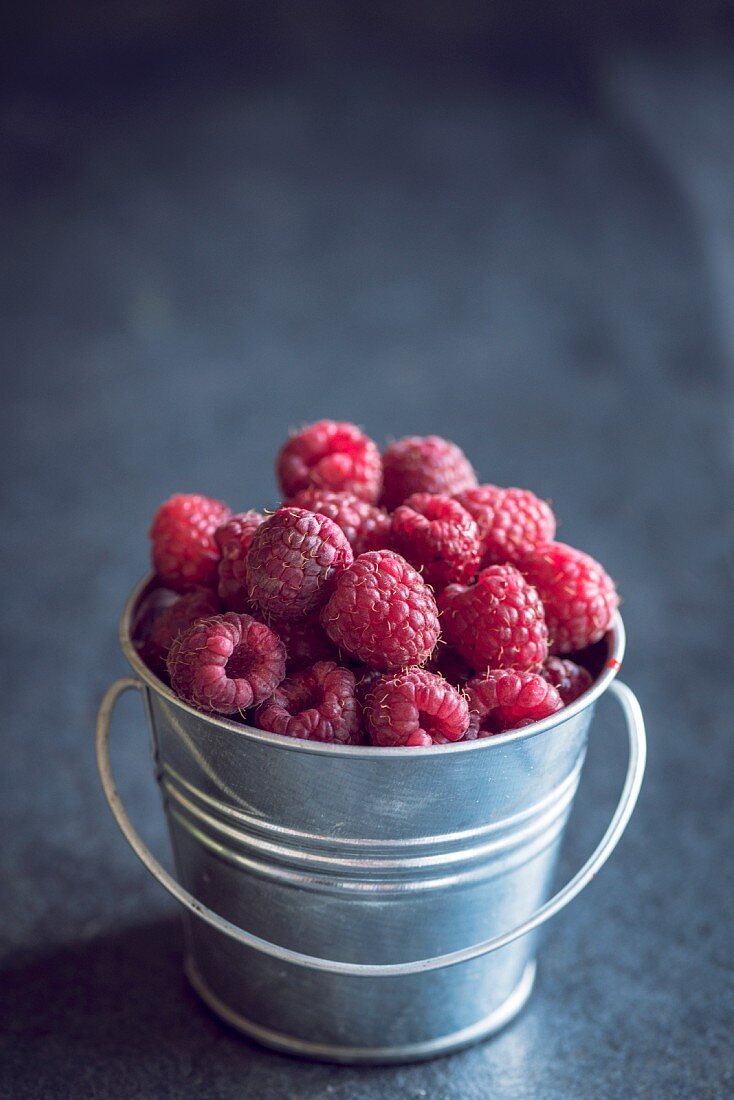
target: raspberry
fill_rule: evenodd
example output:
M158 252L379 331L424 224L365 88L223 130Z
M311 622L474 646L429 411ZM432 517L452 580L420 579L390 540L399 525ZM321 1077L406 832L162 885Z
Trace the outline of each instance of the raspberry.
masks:
M382 466L379 451L375 443L352 423L321 420L293 434L280 450L276 462L276 472L283 493L287 498L310 486L332 491L350 493L372 504L379 498L382 482Z
M462 506L448 496L417 493L410 496L392 515L391 546L415 567L421 570L425 580L438 592L451 582L468 583L477 572L482 550L477 524Z
M285 676L285 649L282 642L271 629L248 615L229 612L212 618L199 620L176 638L168 654L167 665L172 687L181 698L202 710L223 715L230 715L262 702L274 692Z
M471 716L467 739L483 738L511 729L521 728L549 716L562 708L563 703L555 687L537 673L512 669L496 669L490 671L483 677L476 677L466 685Z
M272 620L270 625L285 644L287 657L286 670L289 676L316 662L338 660L339 655L337 647L332 643L321 625L318 611L301 618L288 620Z
M336 645L370 667L385 671L424 662L433 650L439 635L438 613L432 591L415 569L396 553L384 550L362 554L336 580L332 594L321 615L322 625Z
M434 744L442 744L446 741L434 741L430 734L422 730L416 730L408 739L405 743L405 747L429 747Z
M211 589L199 588L177 597L175 601L155 615L141 652L143 658L151 669L159 676L166 673L166 659L171 646L178 635L190 627L196 620L217 615L220 610L220 603L216 594Z
M587 669L574 663L573 661L551 656L546 661L539 672L546 681L553 685L559 693L564 705L568 705L581 695L591 686L592 678Z
M261 729L296 738L314 741L353 744L361 742L361 707L355 692L355 678L352 672L329 661L317 663L285 680L269 699L258 708L254 720Z
M548 634L541 602L537 593L512 565L495 565L481 571L475 584L469 587L454 585L447 587L439 598L442 628L447 640L478 673L490 668L529 668L542 664L547 655Z
M557 655L579 650L601 639L609 627L619 602L614 583L600 564L587 554L561 543L550 542L537 547L518 561L518 566L531 585L535 586L544 605L552 652Z
M331 492L311 486L295 495L288 503L326 516L338 525L347 537L355 557L362 553L388 547L390 534L391 519L385 510L360 499L352 494Z
M469 723L469 711L466 698L441 677L422 669L410 668L396 674L381 677L372 688L366 706L366 726L373 744L381 746L419 746L457 741L466 733Z
M275 618L288 619L300 617L320 606L327 597L336 576L353 561L353 554L346 536L332 520L303 509L286 506L280 509L265 520L254 533L247 558L248 599L265 615Z
M358 665L353 671L355 675L357 696L361 704L365 706L366 702L378 680L382 677L383 673L375 669L370 669L363 665Z
M451 496L477 484L476 474L462 450L455 444L437 436L407 437L390 445L383 454L383 471L384 485L382 503L391 512L414 493L445 494Z
M427 666L428 670L443 676L448 682L457 687L461 686L474 675L474 671L457 651L440 640Z
M215 539L222 555L218 565L218 595L227 609L242 612L249 612L251 608L247 593L246 558L254 533L263 521L263 516L255 511L233 515L215 531Z
M492 564L514 563L520 555L532 550L536 545L552 540L555 534L556 524L555 517L549 505L529 491L516 488L500 488L494 485L484 484L457 494L455 498L476 520L484 545L483 568Z
M134 611L131 628L131 635L135 646L142 655L143 651L153 623L158 616L177 601L179 595L171 590L163 587L154 587L144 594Z
M150 532L153 568L164 585L178 592L184 592L199 586L217 588L217 565L220 555L214 536L216 529L230 517L230 510L226 504L198 494L180 494L172 496L157 509Z

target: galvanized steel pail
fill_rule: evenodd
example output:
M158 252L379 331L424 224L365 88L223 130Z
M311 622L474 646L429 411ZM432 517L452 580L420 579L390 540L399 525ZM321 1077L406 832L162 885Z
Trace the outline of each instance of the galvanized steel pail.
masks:
M528 727L480 741L422 749L333 746L296 740L200 714L177 697L144 666L131 641L131 620L150 582L146 579L131 596L121 622L121 644L135 675L113 683L101 703L97 733L98 762L104 790L120 829L148 869L185 908L186 974L197 992L219 1016L254 1039L277 1049L326 1061L374 1063L420 1060L466 1046L498 1030L519 1012L531 992L535 971L534 931L580 892L610 855L632 814L644 772L645 738L641 712L632 692L614 679L624 652L624 631L619 615L600 647L600 669L592 688L563 712ZM621 796L605 834L588 861L560 891L550 898L553 870L584 761L589 726L597 700L608 688L621 705L629 739L629 764ZM156 766L178 877L170 876L145 846L123 808L112 777L108 749L110 715L118 697L130 688L141 691L150 724Z

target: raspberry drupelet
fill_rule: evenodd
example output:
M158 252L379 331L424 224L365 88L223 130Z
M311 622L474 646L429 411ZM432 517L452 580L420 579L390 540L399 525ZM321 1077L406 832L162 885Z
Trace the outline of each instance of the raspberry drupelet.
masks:
M360 555L335 581L332 593L321 614L321 621L328 635L337 646L369 667L382 670L390 670L424 662L432 653L439 635L438 613L433 592L416 570L399 555L384 549Z
M379 450L373 440L353 424L324 419L293 433L281 449L276 459L276 472L284 497L289 498L310 486L325 490L350 493L369 503L375 503L380 496L382 481L382 464Z
M489 668L530 668L542 664L548 653L548 635L542 603L536 591L512 565L494 565L480 572L474 585L469 587L454 585L447 587L439 597L442 630L447 640L478 674Z
M350 493L336 493L311 486L295 495L288 503L326 516L341 528L351 545L355 556L372 550L389 548L391 518L385 510L362 500Z
M477 525L469 513L456 501L447 496L427 493L415 493L392 513L391 546L421 572L425 580L439 593L449 583L468 583L477 572L482 552L482 546Z
M454 495L477 484L476 474L462 450L455 444L438 436L432 435L424 437L411 436L397 441L388 446L383 455L383 490L382 503L389 511L393 511L414 493L424 493Z
M174 640L168 655L167 666L173 690L188 703L204 711L221 715L231 715L256 705L272 695L285 676L285 648L279 637L267 626L248 615L229 612L223 615L199 620Z
M246 557L255 532L264 519L263 515L256 510L234 515L215 531L215 539L221 553L221 558L218 564L218 594L227 610L249 613L252 609L247 592Z
M175 494L157 509L150 531L152 565L162 584L175 591L182 593L199 586L217 588L217 570L220 552L214 536L216 529L228 519L231 513L227 504L199 494Z
M555 534L556 524L555 517L549 505L530 491L516 488L502 488L488 484L483 484L456 494L455 498L476 520L483 543L482 568L494 564L514 563L522 554L533 550L536 545L552 540Z
M316 609L325 601L335 579L353 560L353 554L346 536L332 520L304 509L285 506L263 521L254 533L247 556L248 597L261 614L269 618L290 619L301 617Z
M466 686L469 701L470 723L467 740L487 737L512 729L520 728L541 720L557 712L563 705L561 698L555 687L537 673L513 669L496 669L490 671L484 676L470 680Z
M283 681L270 698L259 707L253 719L260 729L296 738L329 743L356 744L362 742L361 725L362 709L356 695L354 674L333 662L321 661Z
M568 705L581 695L591 686L592 678L587 669L567 659L551 656L545 662L540 671L541 675L556 688L564 704Z
M559 542L549 542L538 547L518 560L518 567L531 585L537 589L544 606L552 654L562 654L585 648L601 639L610 626L619 601L614 583L599 563L589 555Z
M466 697L440 676L419 668L410 668L395 674L381 676L373 685L367 697L365 715L366 725L372 744L380 746L398 746L419 747L456 741L463 737L469 727L469 711Z

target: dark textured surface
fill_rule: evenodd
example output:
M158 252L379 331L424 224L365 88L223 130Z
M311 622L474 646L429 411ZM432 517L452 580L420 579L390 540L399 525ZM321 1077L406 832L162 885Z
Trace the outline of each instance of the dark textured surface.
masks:
M732 1054L732 721L731 393L734 272L734 52L726 46L589 52L580 66L535 68L414 55L331 66L291 28L284 61L253 45L240 67L234 46L220 65L212 46L115 50L106 72L103 42L92 63L70 31L70 64L18 68L2 110L5 189L2 262L8 273L3 400L3 601L2 929L0 1094L14 1097L136 1097L531 1098L725 1097L734 1089ZM485 479L530 487L555 501L562 537L601 557L620 584L630 642L624 676L638 692L649 723L650 771L630 830L598 882L551 925L533 1000L517 1023L490 1044L424 1066L361 1071L311 1065L264 1052L217 1025L183 984L176 910L127 849L102 799L91 750L94 713L102 690L125 669L116 640L116 621L128 591L146 567L146 530L157 501L176 489L207 491L244 510L273 502L272 455L290 425L325 414L358 420L377 438L435 430L463 444ZM561 869L571 873L601 833L622 780L622 736L611 704L603 704ZM121 706L115 729L120 784L136 821L159 852L166 846L141 715L132 699Z

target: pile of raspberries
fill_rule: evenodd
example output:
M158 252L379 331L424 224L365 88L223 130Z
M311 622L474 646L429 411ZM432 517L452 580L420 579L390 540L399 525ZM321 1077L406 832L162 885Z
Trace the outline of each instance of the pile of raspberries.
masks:
M175 494L158 509L151 529L152 561L156 579L138 609L134 635L139 652L152 671L194 708L285 736L347 745L430 746L487 737L545 719L580 696L592 683L588 670L570 658L604 637L619 603L614 584L602 567L589 555L554 540L556 524L552 508L529 491L480 483L460 447L437 436L409 437L390 444L382 454L370 438L351 423L322 420L291 435L277 456L276 468L284 503L275 511L234 513L222 502L197 494Z

